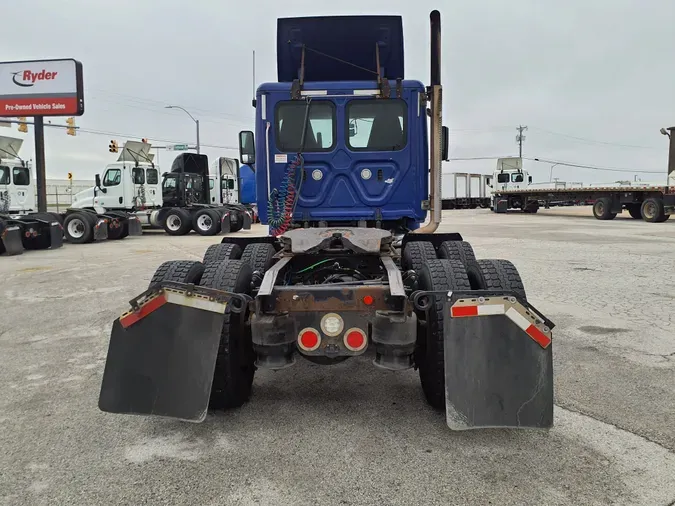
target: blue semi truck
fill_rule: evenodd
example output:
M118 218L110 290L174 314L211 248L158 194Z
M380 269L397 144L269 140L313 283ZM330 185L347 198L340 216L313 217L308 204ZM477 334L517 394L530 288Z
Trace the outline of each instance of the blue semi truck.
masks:
M255 169L257 206L268 235L227 237L208 247L202 260L169 260L158 267L147 289L132 300L128 310L113 322L98 408L111 413L161 416L196 422L203 421L209 409L234 409L249 401L257 368L278 370L293 366L299 358L326 365L369 358L374 366L392 371L418 370L425 401L444 414L451 430L493 427L550 427L553 422L552 323L530 304L516 266L503 259L476 259L472 247L457 233L441 232L441 161L447 159L448 131L442 124L441 47L440 12L430 13L431 77L428 86L404 76L403 21L400 16L350 16L283 18L277 21L277 82L260 84L253 102L256 112L255 131L240 131L240 161Z

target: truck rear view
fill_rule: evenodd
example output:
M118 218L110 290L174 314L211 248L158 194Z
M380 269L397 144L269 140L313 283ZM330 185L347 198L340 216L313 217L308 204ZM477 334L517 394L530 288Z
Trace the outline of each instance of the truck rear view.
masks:
M553 415L551 335L553 324L530 305L516 267L506 260L476 260L472 247L457 233L436 233L441 220L441 160L447 157L447 130L442 125L440 13L434 10L430 17L431 47L431 85L404 78L402 18L395 16L357 16L279 19L278 24L278 82L261 84L256 94L256 131L240 132L240 160L255 169L257 201L261 222L268 226L268 236L226 237L206 250L202 261L184 260L165 262L156 271L148 287L132 301L131 309L114 322L98 407L107 412L164 416L202 422L208 409L238 408L250 399L256 368L283 369L295 365L299 357L325 366L369 355L375 366L394 371L417 368L425 398L431 406L445 413L448 425L457 430L484 427L550 427Z

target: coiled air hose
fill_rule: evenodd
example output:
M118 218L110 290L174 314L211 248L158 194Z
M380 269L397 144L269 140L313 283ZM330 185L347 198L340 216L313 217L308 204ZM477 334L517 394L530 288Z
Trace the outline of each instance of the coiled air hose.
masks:
M304 165L304 161L300 152L288 166L285 174L279 188L273 189L268 200L268 220L271 235L276 236L281 235L289 229L299 194L299 190L297 182L297 168L300 167L301 179Z

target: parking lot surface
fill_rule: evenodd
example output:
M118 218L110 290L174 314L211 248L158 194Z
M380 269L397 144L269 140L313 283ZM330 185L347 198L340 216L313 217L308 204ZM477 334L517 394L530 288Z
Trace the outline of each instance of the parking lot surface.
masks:
M168 259L200 259L207 246L221 240L194 235L176 238L155 232L117 242L65 246L59 250L27 252L17 257L0 258L0 504L82 504L401 505L530 504L563 505L674 505L675 492L675 219L659 225L621 217L609 222L597 221L586 208L542 210L537 215L496 215L486 210L444 212L442 231L459 231L473 246L479 258L507 258L518 267L532 304L554 321L555 427L548 432L496 430L458 433L448 430L443 416L426 406L416 372L391 373L374 368L369 355L326 368L299 359L294 367L279 372L257 371L252 400L238 411L210 415L202 425L101 413L96 406L112 321L128 308L128 300L145 289L157 265ZM239 235L266 234L263 226Z

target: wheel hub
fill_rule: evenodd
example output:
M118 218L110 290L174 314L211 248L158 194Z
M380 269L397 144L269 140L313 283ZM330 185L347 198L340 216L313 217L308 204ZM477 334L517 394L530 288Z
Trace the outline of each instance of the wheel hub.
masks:
M170 230L174 231L178 230L181 226L182 222L181 218L175 215L171 215L167 220L167 226Z
M70 236L77 239L82 237L85 232L85 227L83 221L77 218L70 221L68 225L68 232Z

